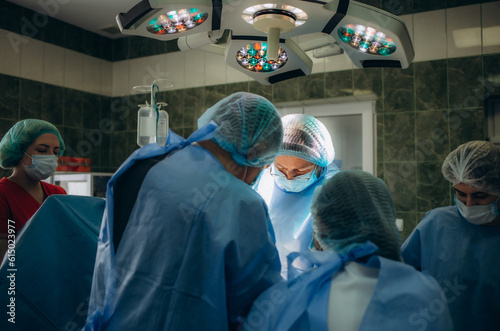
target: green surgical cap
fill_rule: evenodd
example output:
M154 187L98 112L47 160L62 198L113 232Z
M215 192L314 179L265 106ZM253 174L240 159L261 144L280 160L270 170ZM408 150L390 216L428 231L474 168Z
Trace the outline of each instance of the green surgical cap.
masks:
M340 254L346 255L351 249L370 241L378 246L377 255L397 261L401 261L400 249L401 239L400 234L396 226L396 213L392 197L385 183L381 180L366 172L358 170L351 171L341 171L330 179L327 179L315 194L311 207L315 237L323 248L333 250Z
M335 156L335 152L330 135L324 124L314 117L306 114L289 114L282 118L284 137L280 155L297 157L315 164L321 167L325 167L333 161Z
M5 134L0 142L0 167L6 169L12 169L19 163L28 147L41 135L47 133L55 134L59 139L60 147L59 156L62 156L65 148L64 142L59 132L55 126L48 122L36 119L26 119L18 122Z
M445 178L454 185L462 183L480 191L495 195L500 197L500 147L486 141L471 141L459 146L447 156L442 166L442 172Z
M261 167L270 164L279 153L283 137L283 131L279 113L272 103L263 97L254 94L243 92L237 92L219 101L205 112L198 120L198 128L204 126L213 120L218 126L214 133L212 140L222 148L230 153L235 162L243 166Z

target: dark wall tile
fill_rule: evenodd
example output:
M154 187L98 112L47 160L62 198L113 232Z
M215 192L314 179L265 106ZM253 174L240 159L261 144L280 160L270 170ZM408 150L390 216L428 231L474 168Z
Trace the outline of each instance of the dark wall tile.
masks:
M227 96L226 91L226 86L224 85L216 85L214 86L206 86L205 89L205 109L208 109ZM189 124L185 122L185 126L191 126Z
M18 6L6 1L0 1L0 29L7 30L21 35L21 25L22 21L20 19L22 16L22 7Z
M448 206L450 201L449 185L447 180L443 176L441 172L442 161L440 162L425 162L418 164L417 171L417 210L421 212L426 212L437 207Z
M273 89L273 97L272 101L275 103L291 101L299 101L299 78L294 78L288 80L276 83L272 85Z
M103 59L107 61L113 61L113 50L114 38L113 40L107 39L109 38L102 37L101 42L100 40L101 44L102 60Z
M148 56L162 54L166 53L166 43L167 42L149 38L148 41L147 47L145 50L145 54L142 56Z
M123 37L115 39L112 41L113 51L113 58L112 56L113 61L119 61L129 59L130 57L129 53L130 49L130 43L131 37Z
M101 106L100 102L101 100L101 96L95 94L89 93L82 93L83 127L89 129L96 129L99 125L99 121L101 117L100 112Z
M383 92L384 107L383 112L389 112L412 111L415 109L414 100L414 77L413 64L407 69L403 69L383 68L383 76L384 94Z
M413 12L416 13L424 12L428 11L432 11L446 8L446 1L438 1L418 0L413 0Z
M43 41L45 34L45 28L49 21L49 17L45 14L33 11L29 9L23 8L22 11L22 15L19 19L21 23L21 30L20 32L23 36Z
M450 133L450 149L452 150L461 144L473 140L485 140L484 121L484 108L477 108L475 109L457 109L449 111L449 118L448 118Z
M133 116L134 112L136 115L140 107L131 103L131 99L128 95L123 97L117 97L112 99L109 112L108 117L112 122L113 127L113 131L126 131L128 128L128 120L129 116Z
M9 131L12 126L14 126L17 121L15 120L0 119L0 139Z
M445 159L449 152L449 145L448 124L446 120L447 111L436 111L432 112L419 112L416 116L416 127L417 137L416 148L417 148L416 155L417 161L422 162L437 161L441 162Z
M102 59L103 57L102 47L101 47L103 43L102 42L103 37L97 34L93 33L87 31L85 34L85 39L84 37L82 48L83 46L83 51L84 53L94 57Z
M65 127L83 128L83 118L82 103L83 99L82 96L83 92L72 89L66 88L64 90L64 98L63 104L64 114L63 121Z
M131 153L130 149L131 149L132 145L136 139L126 132L113 132L111 135L111 155L110 166L117 168L126 160Z
M376 162L383 162L385 161L384 154L384 115L382 114L378 114L376 115L377 127L377 152L376 156L377 158Z
M18 120L19 117L20 97L20 78L0 74L0 116L1 118Z
M130 47L129 58L131 59L148 56L166 53L167 51L167 42L150 38L142 37L134 37L136 36L130 38ZM172 51L179 51L178 47L176 50L169 50Z
M412 14L413 12L413 1L415 0L400 0L396 1L392 0L382 0L382 9L392 14L397 16L404 15Z
M170 52L174 52L179 51L179 49L177 45L177 40L171 40L169 41L164 41L165 45L165 51L166 53Z
M416 211L416 162L399 162L397 163L385 163L385 171L383 180L385 181L389 189L394 200L396 211Z
M383 76L383 68L367 68L369 69L357 70L353 70L353 84L354 88L353 93L355 96L359 96L374 95L377 101L376 106L376 112L379 113L383 111L383 82L382 84Z
M331 98L349 96L353 95L353 70L345 70L347 71L329 72L325 72L325 98Z
M78 52L85 53L84 41L88 32L80 28L70 24L67 24L64 29L64 47L71 50Z
M416 99L416 110L435 110L444 109L448 106L447 97L447 87L446 64L446 60L439 60L437 61L423 62L414 64L415 71Z
M325 73L320 73L318 74L313 74L306 76L298 77L299 91L299 100L305 101L303 100L320 99L325 98Z
M103 134L101 143L97 146L97 148L99 153L100 167L104 168L113 169L110 171L114 172L117 168L111 166L111 140L112 132L108 131L100 130Z
M47 121L55 125L62 125L63 121L64 109L63 110L64 102L64 88L48 84L44 84L42 92L42 119Z
M129 36L130 44L129 55L129 59L139 58L140 57L145 56L145 52L147 51L149 43L149 38L134 36L130 37Z
M183 90L172 90L174 91L163 92L159 95L162 95L162 99L169 105L165 108L169 115L169 128L182 128L184 125L184 115L185 111L184 92Z
M20 118L23 119L29 118L42 119L42 90L43 84L32 80L23 79L21 80L20 95Z
M450 108L474 108L482 106L484 101L483 94L483 83L481 79L482 73L482 57L470 57L464 58L448 59L449 100Z
M415 161L415 113L403 113L401 114L385 114L384 119L384 161L388 162Z
M249 86L249 92L252 93L262 96L270 101L272 101L273 94L273 90L272 85L263 85L255 81L250 81Z
M205 99L206 95L204 86L200 88L193 88L182 90L176 90L168 95L169 104L172 108L169 106L169 113L171 117L171 128L197 127L197 120L205 110L207 108ZM182 132L178 133L182 135Z
M248 92L249 90L249 83L247 82L243 82L239 83L227 84L226 89L227 96L237 92Z
M56 19L51 18L45 27L44 41L48 43L62 47L66 46L65 45L65 32L66 28L69 24Z
M83 134L82 130L77 128L63 127L58 127L60 133L64 141L66 149L64 153L65 156L84 157L88 157L90 154L91 147L83 138Z

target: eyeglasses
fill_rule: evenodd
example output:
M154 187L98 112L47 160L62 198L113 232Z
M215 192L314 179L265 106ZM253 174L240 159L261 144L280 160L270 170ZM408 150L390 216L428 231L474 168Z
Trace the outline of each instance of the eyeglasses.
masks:
M291 178L290 180L303 181L308 181L312 177L313 173L316 169L315 165L314 168L309 172L305 174L296 176ZM274 177L284 178L288 180L288 178L280 171L276 168L274 164L272 164L269 168L270 174Z

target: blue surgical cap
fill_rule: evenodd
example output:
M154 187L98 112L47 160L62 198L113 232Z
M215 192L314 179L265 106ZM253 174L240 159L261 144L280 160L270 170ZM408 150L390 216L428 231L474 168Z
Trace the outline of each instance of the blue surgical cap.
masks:
M212 139L216 143L223 149L229 152L234 160L240 165L245 166L260 167L270 164L278 154L282 143L283 130L279 113L272 103L263 97L254 94L243 92L237 92L219 101L205 112L198 120L198 127L201 127L213 120L218 126Z
M281 147L280 155L297 157L315 164L321 167L325 167L333 161L335 156L335 152L329 132L322 122L312 116L304 114L291 114L283 117L282 119L284 135L282 149Z
M340 172L325 181L315 194L311 207L315 237L323 249L330 249L345 255L352 249L369 241L377 245L379 249L376 254L397 261L401 260L400 250L401 238L395 223L396 215L393 200L388 188L383 181L366 172L358 170Z
M442 172L445 178L454 185L462 183L480 191L495 195L500 197L500 147L486 141L471 141L461 145L447 156L442 166Z
M18 122L5 134L0 142L0 167L6 169L12 169L19 163L28 147L41 135L47 133L52 133L58 137L60 145L60 149L58 155L62 157L65 147L64 142L59 132L55 126L48 122L36 119L26 119Z

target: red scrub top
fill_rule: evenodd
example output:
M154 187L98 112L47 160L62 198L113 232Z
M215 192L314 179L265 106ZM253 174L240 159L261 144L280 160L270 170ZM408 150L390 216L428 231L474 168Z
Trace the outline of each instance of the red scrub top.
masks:
M11 228L15 224L16 235L24 225L38 209L42 205L37 201L31 195L20 186L4 177L0 181L0 239L4 239L7 238L9 226L8 220L11 220L10 224ZM54 194L66 194L66 191L62 187L54 185L41 181L42 187L47 197Z

